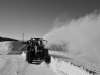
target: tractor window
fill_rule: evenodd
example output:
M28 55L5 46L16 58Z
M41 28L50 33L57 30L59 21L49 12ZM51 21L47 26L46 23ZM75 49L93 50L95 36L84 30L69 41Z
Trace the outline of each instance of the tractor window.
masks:
M40 42L40 46L44 46L41 44L43 44L41 40Z
M40 41L39 40L38 43L40 47L41 45Z

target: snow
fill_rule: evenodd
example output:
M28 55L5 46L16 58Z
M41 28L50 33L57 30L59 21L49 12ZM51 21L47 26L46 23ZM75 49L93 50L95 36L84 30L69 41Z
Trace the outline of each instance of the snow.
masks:
M0 42L0 54L6 54L11 51L12 47L11 43L12 45L12 42L8 41L5 42Z
M26 53L24 52L22 52L21 57L22 55L23 59L26 59Z
M74 65L70 62L67 61L67 62L62 59L62 60L57 59L59 58L53 58L51 55L51 62L48 66L45 62L43 62L40 64L41 68L45 69L46 68L50 69L51 71L58 75L94 75L92 74L88 74L90 73L86 71L83 67L79 67ZM24 60L26 55L24 51L22 54L23 59L24 57Z
M34 75L32 74L37 75L57 75L53 72L51 72L49 68L44 68L44 69L39 65L29 64L25 61L21 55L1 55L0 57L0 61L1 61L3 62L0 62L0 65L3 65L1 66L0 67L0 75Z
M25 60L26 56L24 52L23 51L22 55L1 55L0 58L0 65L3 65L1 66L0 67L0 75L9 75L7 74L12 75L34 75L32 74L37 75L92 75L94 74L89 74L89 72L87 72L82 68L84 67L78 67L72 64L71 62L65 61L63 59L59 59L57 58L51 57L51 63L49 65L44 62L43 61L40 65L28 64Z
M92 75L94 74L89 74L89 72L87 72L87 71L83 69L83 67L74 66L71 62L67 62L63 60L59 60L56 58L51 57L51 63L50 64L46 66L46 64L42 63L42 65L40 66L45 67L43 66L50 68L50 70L54 71L57 75Z
M0 55L0 75L9 75L7 74L12 75L34 75L32 74L37 75L93 75L91 72L91 74L88 72L82 67L80 67L76 66L69 61L66 61L62 59L54 58L55 57L51 56L51 63L49 65L44 62L43 62L39 65L29 64L25 61L26 57L26 55L24 51L21 55L5 55L6 54L10 51L11 51L12 47L11 42L0 42L0 54L4 54L4 55Z

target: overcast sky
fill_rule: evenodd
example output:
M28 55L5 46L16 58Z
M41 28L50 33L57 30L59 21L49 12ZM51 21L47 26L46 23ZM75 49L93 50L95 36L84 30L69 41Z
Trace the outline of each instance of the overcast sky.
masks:
M0 36L13 38L16 39L22 39L22 33L23 31L25 35L25 39L30 39L30 37L42 37L52 29L55 25L56 21L58 21L62 22L68 20L69 22L69 20L77 18L93 12L96 10L100 10L100 1L98 0L0 0Z

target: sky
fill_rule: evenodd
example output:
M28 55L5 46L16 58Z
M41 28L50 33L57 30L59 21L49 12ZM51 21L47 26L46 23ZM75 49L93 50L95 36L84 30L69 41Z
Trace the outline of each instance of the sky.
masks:
M22 33L24 33L24 39L26 40L31 38L32 37L42 37L49 32L55 27L56 27L63 25L58 23L58 22L62 23L64 21L68 22L73 19L76 19L85 15L91 13L95 11L99 11L100 9L100 1L98 0L0 0L0 36L12 38L22 40Z

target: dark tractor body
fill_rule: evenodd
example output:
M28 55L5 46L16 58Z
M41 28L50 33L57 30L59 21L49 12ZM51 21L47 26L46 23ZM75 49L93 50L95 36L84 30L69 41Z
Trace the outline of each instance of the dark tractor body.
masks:
M27 46L26 57L26 61L31 64L39 64L43 61L44 61L48 64L49 64L51 60L50 56L48 52L48 49L45 49L44 46L45 46L43 42L46 41L41 38L31 38L31 40L27 41Z

